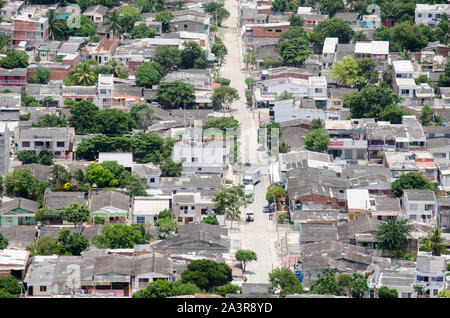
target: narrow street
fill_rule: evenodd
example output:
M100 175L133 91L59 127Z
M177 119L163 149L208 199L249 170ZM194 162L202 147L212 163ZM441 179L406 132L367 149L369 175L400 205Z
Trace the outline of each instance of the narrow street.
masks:
M258 151L257 136L257 130L259 126L258 111L252 112L246 103L245 92L246 87L245 80L247 76L242 54L242 39L238 31L238 1L225 1L225 7L230 13L230 17L224 21L220 33L228 49L228 53L222 66L221 75L231 80L230 86L238 91L240 98L231 105L231 110L228 114L232 116L240 122L243 138L240 147L240 154L241 162L249 161L252 165L264 167L264 175L262 181L255 186L254 202L241 211L241 220L238 231L235 224L229 234L233 240L240 240L240 249L249 249L257 253L258 261L249 263L245 274L248 283L267 283L269 273L275 268L280 266L275 247L277 235L274 222L269 220L268 213L263 213L263 206L267 204L264 196L269 185L268 171L267 167L269 162L264 152ZM245 215L247 210L252 210L255 215L255 222L245 222Z

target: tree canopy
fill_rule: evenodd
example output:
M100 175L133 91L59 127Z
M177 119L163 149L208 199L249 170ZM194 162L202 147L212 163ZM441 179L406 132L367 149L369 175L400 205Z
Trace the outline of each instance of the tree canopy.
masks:
M7 69L22 68L28 68L29 64L29 58L28 54L24 51L18 50L19 49L10 48L6 53L6 57L2 58L0 61L0 67L3 68Z
M396 217L388 217L383 223L379 225L376 234L377 238L381 240L381 244L382 248L387 249L393 251L403 250L407 243L410 237L412 230L412 225L409 219L399 219Z
M143 62L135 74L136 78L136 85L142 87L150 88L154 85L158 84L162 78L166 75L165 69L161 65L156 62Z
M187 265L187 269L183 271L181 275L182 283L193 283L198 287L205 290L210 290L216 287L221 286L227 284L232 281L232 269L226 264L222 262L217 262L212 260L206 259L202 259L200 260L193 260Z
M149 242L140 231L134 227L120 224L115 224L113 225L105 225L102 230L102 234L95 236L93 240L93 244L100 248L108 248L112 249L123 248L134 248L134 244L145 244Z
M339 43L344 44L349 43L353 36L354 32L351 28L348 23L341 19L337 18L330 18L332 19L325 20L321 22L315 26L312 33L311 38L314 43L316 47L316 50L321 52L325 38L330 37L335 37L339 38Z
M160 82L157 91L157 101L165 108L169 108L176 109L181 108L184 106L189 106L194 103L195 99L194 90L191 85L188 84L181 81L175 81L171 82Z
M328 143L330 139L330 137L328 131L322 128L317 128L319 129L314 129L309 132L305 137L305 146L309 149L313 151L320 152L327 152L328 148Z
M292 271L288 268L275 268L269 275L269 283L271 284L268 290L271 293L280 295L280 297L284 297L290 294L302 294L305 292L302 285L299 280Z
M132 298L163 298L176 296L183 295L193 295L196 293L200 293L202 290L195 285L191 283L184 283L179 280L174 282L169 281L165 280L158 280L151 282L144 288L132 294Z
M392 182L392 186L391 186L393 194L397 197L401 197L403 194L403 190L408 189L416 189L421 190L428 189L432 191L438 196L438 190L437 185L429 180L419 172L408 172L410 173L400 175L400 177Z

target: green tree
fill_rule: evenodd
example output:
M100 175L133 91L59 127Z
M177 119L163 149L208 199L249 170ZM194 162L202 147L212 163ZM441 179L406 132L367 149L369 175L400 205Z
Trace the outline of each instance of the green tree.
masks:
M193 104L195 100L194 90L191 85L188 84L181 81L176 81L172 82L160 82L156 94L158 102L165 108L173 108L177 109L185 106Z
M309 49L309 43L307 39L303 37L299 37L288 40L280 40L278 43L280 55L286 65L293 66L297 67L303 65L304 62L313 51Z
M167 70L173 69L175 67L181 67L181 51L177 48L171 47L164 45L160 45L156 47L153 60L161 65Z
M321 12L325 12L330 16L328 17L332 17L339 11L343 11L345 8L344 2L341 0L319 0L318 3L318 8Z
M392 182L392 190L393 194L397 197L401 197L403 194L403 190L408 189L416 189L421 190L428 189L434 192L437 197L438 193L438 189L436 184L430 181L419 172L411 172L409 173L400 175L399 178Z
M410 113L394 105L387 105L381 113L379 113L378 120L387 121L388 121L392 124L400 124L402 123L402 119L404 115L409 115Z
M227 19L230 15L230 14L224 7L224 3L213 1L212 2L206 3L202 5L204 12L205 12L211 15L215 21L216 25L221 26L222 23L224 19Z
M212 99L213 105L220 108L229 109L232 103L240 98L238 93L236 89L228 86L222 86L215 88L211 99Z
M187 265L187 269L183 271L181 275L182 283L193 283L198 287L205 290L210 290L216 287L225 285L232 281L232 269L226 264L222 262L216 262L212 260L206 259L199 260L193 260Z
M439 256L442 254L446 254L447 246L444 242L444 238L442 236L442 229L441 229L436 228L429 232L428 231L427 237L422 240L421 241L419 245L419 250L422 250L431 251L433 256Z
M118 185L118 180L114 178L114 175L107 169L100 165L91 165L86 168L87 173L87 177L89 181L90 185L95 184L99 187L114 187Z
M183 283L179 280L174 282L170 282L165 280L158 280L149 283L145 288L140 290L132 295L133 298L163 298L176 296L183 295L192 295L203 292L197 287L193 284L189 283Z
M302 17L296 14L292 14L289 18L290 26L296 26L303 27L304 23L304 21Z
M176 218L175 214L170 209L167 209L160 211L158 215L158 219L164 219L162 218L173 220Z
M227 216L231 217L232 221L236 220L240 218L240 209L247 206L250 203L252 195L246 195L244 191L244 185L237 185L227 188L222 187L220 192L216 193L214 198L212 200L215 204L215 209L217 214L222 215L226 214Z
M450 290L446 289L447 290L441 290L438 294L438 298L450 298Z
M112 225L108 225L104 226L101 234L93 238L93 244L100 248L107 248L111 249L124 248L134 248L134 244L145 244L149 241L145 239L141 232L130 226L119 224Z
M20 293L21 292L21 288L19 283L17 279L13 276L0 276L0 290L10 294L12 295L16 295Z
M3 68L7 69L22 68L28 68L29 64L29 58L28 54L24 51L19 50L12 48L6 52L6 57L2 58L0 61L0 67Z
M274 186L269 186L269 187L266 192L266 200L271 204L275 202L275 199L277 199L281 197L285 197L287 195L287 191L283 188L277 185L272 185Z
M47 115L40 116L37 121L38 122L34 125L37 127L66 127L67 123L65 119L53 114L45 114Z
M383 25L382 25L374 31L374 36L373 36L375 41L390 41L391 35L391 29Z
M147 128L151 123L153 121L154 115L153 117L154 110L150 108L149 107L148 105L144 104L136 104L131 107L130 114L131 116L135 122L138 128L143 129L145 133Z
M67 38L66 34L68 30L67 26L64 20L60 18L57 18L56 15L55 10L49 10L46 15L48 20L48 31L49 39L52 40L66 40Z
M6 249L8 245L8 239L6 238L0 233L0 250L2 249Z
M249 262L253 261L257 261L257 255L254 251L250 250L238 250L235 255L236 259L237 260L241 262L241 266L243 275L245 274L245 271L247 266Z
M310 126L311 130L317 129L320 128L324 128L324 123L322 119L318 118L311 120L311 124Z
M158 84L162 78L167 74L161 65L155 62L143 62L139 68L136 73L136 85L142 87L150 88L154 85Z
M321 52L325 38L330 37L339 37L339 44L344 44L349 43L353 36L354 32L351 28L348 23L341 19L335 18L330 18L332 19L325 20L321 22L315 26L312 33L311 38L314 43L316 47L316 50Z
M125 66L116 59L114 58L105 63L108 69L108 73L106 74L112 74L116 77L126 79L128 78L128 75L125 70L126 70Z
M29 150L23 150L18 152L17 159L23 163L21 164L28 164L37 163L38 159L38 155L33 151Z
M409 219L397 219L397 217L388 217L384 222L379 225L376 234L377 238L381 240L381 244L382 248L387 249L392 251L401 250L405 247L410 237L412 230L412 225Z
M177 177L181 176L182 172L182 163L180 162L174 162L171 158L167 158L160 166L161 170L161 176L164 177Z
M131 152L132 150L134 160L139 163L143 163L152 162L156 164L159 164L166 159L170 157L173 147L173 142L170 138L165 140L156 134L137 133L133 137L131 147Z
M395 24L391 31L390 46L391 51L399 52L403 50L407 50L412 52L416 52L423 48L428 44L428 40L423 34L419 26L413 24L409 22L403 22Z
M366 86L359 91L345 96L343 98L344 106L348 107L351 112L351 118L378 118L378 115L389 105L395 105L400 102L400 98L394 91L389 88L383 87L378 87Z
M445 13L441 14L440 20L436 27L435 31L434 29L434 34L437 40L441 42L442 44L447 45L449 41L449 21L448 14Z
M140 23L139 25L134 26L131 33L131 37L134 39L145 38L153 38L155 37L157 33L155 28L147 27L148 26L144 23Z
M354 87L362 83L366 80L363 76L359 74L358 62L354 60L351 56L346 56L340 61L334 63L331 72L335 80L339 83L344 84L351 87Z
M137 8L129 6L125 6L127 7L121 7L119 10L119 14L118 21L121 26L123 31L128 33L132 31L134 26L135 22L139 21L143 18L140 12Z
M225 56L228 52L227 49L225 45L220 37L216 36L213 44L211 48L211 52L218 58L219 58L223 60Z
M170 32L170 22L173 18L174 17L171 11L169 10L163 10L156 14L155 19L155 21L157 21L161 22L162 26L162 32L167 33L165 32Z
M53 156L53 152L49 150L45 149L39 152L37 163L39 164L48 166L53 165L53 159L52 161Z
M367 277L360 274L353 273L352 275L341 273L340 274L338 268L332 268L328 266L328 267L318 274L316 279L311 282L310 292L314 294L318 294L335 295L339 296L346 295L355 298L363 298L364 292L369 290L367 283Z
M160 238L165 238L172 234L176 231L177 227L177 225L175 221L171 219L165 218L161 218L156 221L155 224L160 234Z
M183 69L190 69L194 68L199 69L205 69L207 66L207 55L206 51L202 49L198 43L194 41L188 41L184 43L184 48L181 53L181 65Z
M313 151L320 152L327 152L328 150L328 143L330 139L328 132L328 131L322 128L318 128L320 129L315 129L309 132L305 137L305 146L309 149Z
M438 87L450 87L450 62L447 62L446 67L445 65L445 70L444 74L441 75L438 82Z
M377 70L377 61L373 58L362 58L357 60L358 75L363 77L364 78L363 83L366 84L375 84L378 82L379 78L379 74Z
M96 81L96 77L94 73L91 63L87 62L83 62L79 64L75 67L74 71L72 71L70 77L72 77L76 85L86 86L90 86L94 85Z
M112 173L114 180L115 178L118 182L118 186L121 187L126 187L127 184L131 177L130 172L125 169L125 167L117 163L117 161L106 161L99 164L97 166L101 166L106 169ZM96 165L91 165L91 167L95 166Z
M102 134L111 135L122 135L130 132L134 128L137 126L130 114L118 109L104 109L96 114L95 118L94 118L96 130L97 131Z
M147 195L146 190L146 186L142 181L138 175L132 175L128 180L127 185L126 183L127 193L130 196L145 196Z
M215 292L225 298L226 294L233 294L242 293L242 289L240 286L233 284L225 284L227 285L219 286Z
M378 298L398 298L398 291L395 289L389 289L389 288L385 286L381 286L378 290Z
M417 294L418 298L422 298L423 294L424 295L427 288L426 287L424 284L417 283L413 285L413 289Z
M303 27L297 26L290 26L289 28L281 32L280 35L279 41L292 40L292 39L301 38L308 38L308 36L306 32Z
M11 196L22 197L28 199L42 202L45 187L45 183L43 183L34 178L29 170L25 169L19 169L7 174L5 180L5 184L6 194Z
M63 220L73 223L74 223L75 227L84 223L85 222L87 222L90 218L91 213L89 209L86 205L80 205L76 203L72 203L67 206L63 208L60 210L60 214Z
M305 293L302 285L299 280L291 270L287 268L275 268L269 275L269 282L271 285L268 289L269 293L278 294L283 298L287 295L294 294L301 294Z
M239 121L237 120L233 117L222 117L215 119L211 119L205 122L203 126L204 131L211 128L216 128L220 130L224 133L226 133L227 129L238 129L240 126Z
M208 215L206 218L202 219L201 223L203 223L213 225L219 225L219 223L215 214L213 213L209 214Z
M28 78L28 82L30 83L34 83L45 84L47 83L50 77L51 72L49 68L38 66L35 71L35 75Z
M27 246L26 251L30 251L30 255L31 257L41 255L58 255L60 246L59 247L58 239L50 237L41 237L37 242Z
M49 173L51 180L52 185L57 185L61 186L71 181L72 176L68 170L64 167L60 165L54 165L49 168Z
M97 31L96 28L96 24L87 17L88 16L81 15L80 20L80 27L74 28L68 28L66 34L66 38L67 36L84 37L91 37L95 36ZM69 19L66 19L66 25L68 21L69 23Z
M70 233L70 230L67 229L59 231L58 242L60 243L59 252L60 255L77 256L81 255L82 251L89 247L89 241L85 236L80 233Z
M120 18L119 11L115 9L111 11L110 11L105 20L105 24L107 27L106 31L108 32L113 31L113 32L114 37L117 33L119 33L123 31L123 27L121 23Z

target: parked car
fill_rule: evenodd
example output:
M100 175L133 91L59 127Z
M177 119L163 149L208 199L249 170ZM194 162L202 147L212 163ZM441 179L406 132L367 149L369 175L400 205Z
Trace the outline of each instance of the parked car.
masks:
M271 205L267 205L263 207L263 213L267 213L274 212L275 210L275 208L274 204L269 204Z
M247 222L251 222L254 221L254 215L253 211L249 210L246 213L246 220Z

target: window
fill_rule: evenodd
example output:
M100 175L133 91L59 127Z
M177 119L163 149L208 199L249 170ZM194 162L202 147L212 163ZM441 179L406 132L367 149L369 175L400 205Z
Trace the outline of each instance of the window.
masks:
M141 223L141 224L145 223L145 217L143 216L137 216L136 219L136 223Z
M433 291L433 295L436 296L438 295L439 290L438 289L434 289Z
M422 14L419 13L418 16L420 19L422 16Z
M106 89L100 89L100 94L106 94Z
M35 144L35 146L44 146L44 142L40 141L36 141Z
M40 286L40 292L46 292L47 291L47 287L45 286Z
M360 160L364 160L365 158L365 151L363 150L357 150L357 159Z
M315 93L322 93L322 89L320 88L315 88Z
M139 278L139 288L141 288L141 289L146 287L148 285L149 281L149 279L147 278Z
M57 147L64 147L65 146L65 142L63 141L57 141Z
M412 214L414 215L410 215L410 220L416 220L416 215Z
M410 204L409 207L410 210L417 210L418 208L417 204Z
M343 158L348 159L352 159L353 157L353 151L351 150L345 150L345 157Z
M22 143L22 147L30 147L30 142L26 141L23 141Z
M434 209L434 205L425 205L425 210L428 211L433 210Z
M267 32L273 32L273 30L272 29L268 29Z
M155 182L155 178L150 178L150 183L154 183Z
M279 33L283 31L280 29L276 29L276 33L277 32Z
M402 88L401 93L401 95L409 95L409 89L405 89L404 91Z
M428 14L428 18L432 18L432 14L430 14L432 13Z

